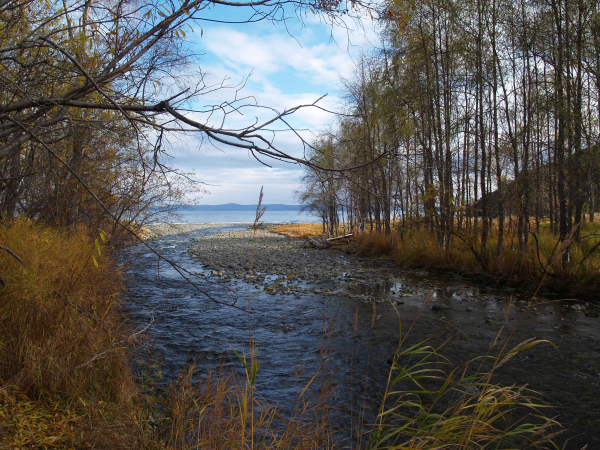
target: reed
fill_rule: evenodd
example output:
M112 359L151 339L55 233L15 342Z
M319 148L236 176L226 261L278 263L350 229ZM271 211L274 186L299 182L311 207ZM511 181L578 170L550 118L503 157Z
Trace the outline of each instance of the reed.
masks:
M499 386L493 382L495 373L519 353L537 345L550 343L544 340L529 339L509 348L510 336L502 342L503 326L492 343L488 354L455 367L442 354L443 345L435 347L425 341L406 347L406 336L401 336L389 375L388 384L377 421L368 448L372 450L381 449L415 450L504 448L509 449L537 449L558 448L553 439L564 431L559 423L547 415L548 407L541 399L539 394L522 386Z
M194 363L183 370L175 382L171 384L166 394L164 405L165 415L168 419L163 430L167 447L177 449L279 449L293 449L300 450L333 448L331 431L327 421L328 408L323 396L315 398L300 398L295 407L290 413L286 414L266 400L244 380L237 377L232 373L222 368L202 379L197 378L198 373Z

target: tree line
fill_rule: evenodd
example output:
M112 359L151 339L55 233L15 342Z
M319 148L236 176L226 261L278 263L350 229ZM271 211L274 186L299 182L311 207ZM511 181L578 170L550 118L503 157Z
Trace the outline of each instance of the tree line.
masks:
M309 12L334 25L350 20L362 4L354 1L352 10L338 0L209 0L0 0L0 218L6 220L20 214L53 225L70 227L82 224L95 228L110 218L115 232L118 223L142 222L166 208L185 202L186 195L202 189L188 174L173 170L170 154L180 136L196 136L198 145L207 144L246 152L257 159L272 158L296 163L311 164L272 144L272 128L290 127L285 119L298 110L313 105L299 105L283 111L270 110L273 115L262 122L254 121L254 116L269 107L239 93L243 87L224 79L208 82L198 55L204 35L202 25L208 21L237 24L245 22L301 20ZM229 125L230 114L248 116L246 126ZM222 92L222 100L215 102L206 100L206 96ZM215 17L214 9L231 12ZM201 44L192 43L194 34ZM229 99L226 90L235 91Z
M545 223L563 241L569 236L578 239L578 224L585 220L593 221L600 207L600 9L598 2L587 0L395 0L387 3L379 18L381 48L359 61L352 77L345 81L346 109L344 116L315 142L311 157L320 163L349 168L341 173L307 173L299 197L309 208L319 211L333 233L338 215L353 230L373 229L389 233L394 225L401 231L424 228L435 234L441 246L448 247L454 238L470 236L485 253L492 232L497 240L493 252L500 256L508 227L516 235L520 252L529 246L530 236Z

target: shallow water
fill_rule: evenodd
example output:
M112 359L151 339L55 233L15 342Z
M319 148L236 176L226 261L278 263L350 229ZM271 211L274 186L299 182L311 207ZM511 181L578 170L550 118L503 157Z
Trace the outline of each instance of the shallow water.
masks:
M259 294L251 300L253 338L259 342L258 388L264 397L288 411L292 408L298 395L323 363L323 350L331 349L331 354L317 381L331 380L336 390L332 400L340 409L334 414L333 424L349 437L349 424L363 410L366 422L372 421L378 409L390 367L389 360L398 345L399 322L397 313L387 299L404 301L397 307L405 329L420 314L407 340L406 346L430 338L432 344L438 345L450 338L442 353L454 363L460 363L488 352L491 343L504 322L504 315L512 296L513 307L508 315L507 330L512 333L512 346L531 337L551 340L556 347L540 346L520 354L499 370L496 382L503 384L524 383L547 396L547 402L561 407L555 413L568 430L558 441L567 441L566 448L580 449L587 442L590 449L600 449L600 320L564 306L572 304L541 298L535 309L523 310L528 294L510 289L492 289L470 284L459 276L445 277L421 271L401 271L386 260L364 260L339 254L349 259L354 267L358 264L373 265L394 273L391 279L375 284L364 278L362 283L346 283L345 274L300 296ZM237 370L242 369L232 349L243 350L249 341L247 312L214 303L182 280L177 273L139 245L123 250L122 261L130 260L127 271L131 300L126 307L134 323L142 326L154 320L149 333L163 361L164 383L172 380L186 364L195 359L205 374L211 367L230 366ZM219 232L243 229L243 225L198 230L187 234L161 237L152 243L156 250L191 271L203 274L196 279L198 285L217 300L230 303L238 295L237 306L248 306L248 285L240 280L225 280L223 285L212 283L208 271L187 252L191 238ZM423 308L423 300L431 290L434 294L432 302ZM321 295L318 291L334 290L335 295ZM432 305L443 305L449 309L432 310ZM353 337L356 310L358 314L356 333Z

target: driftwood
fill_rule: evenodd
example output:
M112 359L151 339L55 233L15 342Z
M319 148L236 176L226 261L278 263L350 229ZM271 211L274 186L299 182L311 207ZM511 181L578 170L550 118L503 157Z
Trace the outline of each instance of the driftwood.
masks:
M330 238L326 239L327 243L328 242L334 241L351 237L353 237L353 233L350 233L342 236Z
M351 237L354 235L352 234L347 234L342 236L330 238L310 238L305 242L304 247L310 246L311 247L321 249L326 249L331 246L331 242Z
M331 244L326 240L328 239L320 238L310 238L304 243L303 247L311 247L320 249L324 249L328 248Z

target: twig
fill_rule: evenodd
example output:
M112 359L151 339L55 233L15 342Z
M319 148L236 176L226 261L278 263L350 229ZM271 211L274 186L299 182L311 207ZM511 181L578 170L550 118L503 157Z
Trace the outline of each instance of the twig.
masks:
M5 251L10 255L20 262L21 264L25 265L25 263L17 254L7 247L0 245L0 249Z
M545 268L541 260L539 250L539 242L536 234L530 230L527 231L534 237L536 244L536 248L537 258L540 265L541 269L544 274L546 273L546 266Z
M589 256L591 256L594 251L599 247L600 247L600 243L599 241L596 245L589 250L579 263L580 266Z

